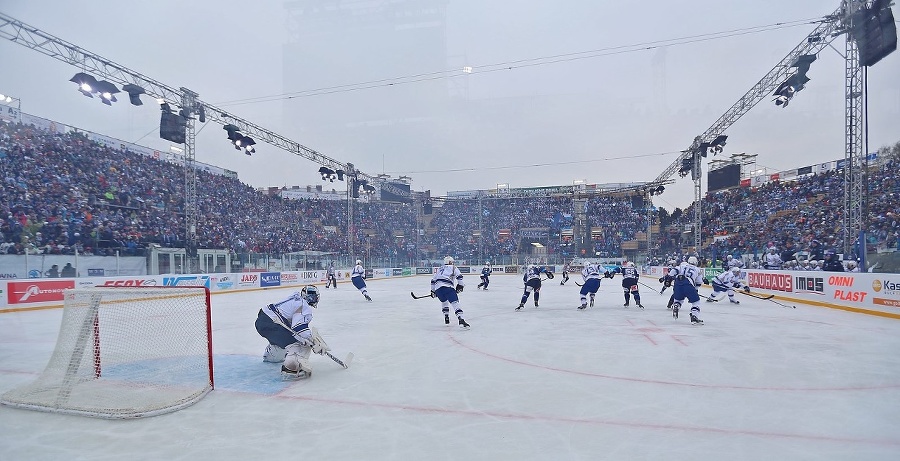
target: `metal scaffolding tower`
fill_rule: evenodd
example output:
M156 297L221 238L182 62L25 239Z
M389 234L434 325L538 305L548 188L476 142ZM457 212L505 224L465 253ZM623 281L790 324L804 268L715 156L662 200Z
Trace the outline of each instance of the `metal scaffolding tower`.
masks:
M89 72L95 76L120 85L135 85L143 89L145 95L180 106L187 121L184 146L185 162L185 230L186 247L190 253L197 248L196 226L199 216L196 191L195 140L194 116L202 110L206 119L225 125L234 125L244 135L302 157L315 163L336 170L353 171L354 178L365 180L370 184L378 184L381 189L401 197L409 197L411 194L379 178L371 176L354 169L352 164L345 164L281 135L198 99L198 94L184 87L176 89L59 38L0 12L0 37L76 67L83 72Z

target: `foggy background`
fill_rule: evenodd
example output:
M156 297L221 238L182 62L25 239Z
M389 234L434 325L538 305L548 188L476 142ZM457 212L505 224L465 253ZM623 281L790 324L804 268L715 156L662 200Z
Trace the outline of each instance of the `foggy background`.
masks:
M597 184L652 180L816 27L810 22L834 11L841 2L816 0L743 2L700 0L683 4L654 0L632 4L593 1L519 2L489 0L324 1L320 0L243 2L232 0L130 2L105 0L83 2L3 0L1 12L174 88L186 87L199 93L200 99L285 136L338 161L351 163L369 175L412 176L412 189L442 195L450 191L493 188L502 182L513 188L572 184L575 179ZM784 110L765 99L729 129L724 153L758 153L757 166L773 172L844 158L844 58L844 37L839 37L811 65L808 84ZM140 108L130 105L126 94L110 108L79 94L70 79L79 69L9 41L0 42L0 92L21 99L21 111L168 152L170 143L159 138L159 106L149 97ZM324 189L345 190L344 182L323 183L317 171L320 165L262 143L251 158L233 149L220 125L198 123L196 160L236 171L241 181L255 187L323 184ZM894 53L868 70L869 151L900 141L900 54ZM653 203L671 210L693 201L692 180L677 178Z

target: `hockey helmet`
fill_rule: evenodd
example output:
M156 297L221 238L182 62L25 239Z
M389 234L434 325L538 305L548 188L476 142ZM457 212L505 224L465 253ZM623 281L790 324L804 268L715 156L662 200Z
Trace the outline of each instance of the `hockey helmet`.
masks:
M355 264L360 265L362 264L362 261L358 259L357 259L355 263Z
M443 261L445 265L451 265L455 262L453 257L449 256L445 256Z
M626 265L626 267L633 268L634 266L634 262L630 261L628 261Z
M696 257L694 256L690 256L687 260L688 264L695 265L699 264L698 263L698 261Z
M730 269L732 273L733 273L736 275L740 274L741 270L739 267L735 266Z
M312 306L316 308L319 301L319 290L314 286L310 285L305 287L301 291L301 295L306 302Z

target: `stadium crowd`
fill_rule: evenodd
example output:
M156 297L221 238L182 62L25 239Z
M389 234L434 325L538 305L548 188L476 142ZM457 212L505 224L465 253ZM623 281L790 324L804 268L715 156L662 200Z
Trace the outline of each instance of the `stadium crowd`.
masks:
M463 258L494 258L520 253L524 235L547 246L547 252L567 259L586 255L575 253L570 243L575 203L571 195L443 200L418 236L419 204L355 201L352 227L348 230L347 200L286 199L254 189L235 178L197 170L198 221L197 234L200 248L227 249L237 253L281 254L309 250L346 254L350 241L369 256L407 261L450 254ZM0 124L0 214L0 254L32 254L141 255L150 243L166 247L184 247L184 169L179 164L95 143L79 132L57 133L19 124ZM808 249L814 240L824 248L841 248L842 175L832 171L787 182L774 181L755 188L739 188L708 194L703 204L704 256L732 254L737 257L762 253L767 247ZM612 257L620 256L623 242L633 240L648 227L643 201L624 195L590 197L584 206L593 234L594 254ZM896 159L871 172L869 208L873 217L869 225L870 246L897 248L900 183L894 175ZM655 238L656 254L680 254L686 246L679 234L694 214L689 207L669 226L674 232L662 232Z

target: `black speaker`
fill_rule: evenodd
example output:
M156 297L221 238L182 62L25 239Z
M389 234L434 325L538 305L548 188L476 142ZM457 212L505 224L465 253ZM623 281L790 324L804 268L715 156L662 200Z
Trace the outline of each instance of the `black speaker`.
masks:
M432 214L433 210L433 207L431 203L425 203L423 206L423 214L428 215Z

